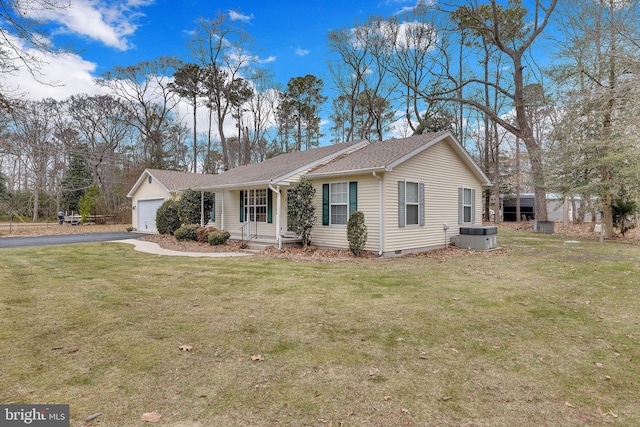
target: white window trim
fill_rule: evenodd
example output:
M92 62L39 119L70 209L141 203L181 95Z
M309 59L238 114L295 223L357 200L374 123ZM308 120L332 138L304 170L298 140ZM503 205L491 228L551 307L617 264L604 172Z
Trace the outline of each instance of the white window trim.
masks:
M459 187L459 224L475 224L475 207L476 203L475 198L475 189L468 187ZM470 193L470 204L465 204L465 195L467 191ZM466 208L469 208L469 221L466 221L465 214Z
M405 195L404 199L405 203L405 227L420 227L420 182L416 181L405 180ZM407 190L409 186L406 184L415 184L417 192L417 202L408 202L407 194L408 194ZM408 222L409 216L409 210L406 208L409 206L416 206L417 210L418 210L418 214L416 218L417 222L411 224Z
M346 227L348 221L349 213L348 215L349 207L349 181L343 181L339 182L329 183L329 225L332 226ZM346 184L346 201L344 202L334 203L332 200L332 190L333 186L338 184ZM333 223L332 206L346 206L347 216L346 220L344 224L340 223L339 224Z
M252 207L254 210L254 216L257 217L256 213L258 208L264 207L264 221L260 220L261 221L256 220L255 222L262 223L268 223L268 189L258 188L260 189L253 189L245 190L244 197L245 222L249 221L250 216L249 212ZM258 191L265 191L265 201L264 205L256 203ZM249 199L250 199L249 195L250 191L252 194L253 204L248 204Z

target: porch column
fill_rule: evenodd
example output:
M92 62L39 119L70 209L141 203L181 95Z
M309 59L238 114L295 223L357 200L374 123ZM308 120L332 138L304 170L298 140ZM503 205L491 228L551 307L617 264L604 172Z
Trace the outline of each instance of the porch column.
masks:
M223 188L222 192L221 203L220 225L220 229L223 230L225 230L224 219L224 215L225 211L224 206L225 195L225 191Z
M277 193L276 201L277 205L276 216L276 236L278 243L278 249L282 249L281 236L281 196L280 186L278 186L276 195Z
M282 245L280 229L281 215L281 193L280 186L275 187L269 182L269 189L275 193L276 193L276 236L275 236L278 242L278 249L282 249Z

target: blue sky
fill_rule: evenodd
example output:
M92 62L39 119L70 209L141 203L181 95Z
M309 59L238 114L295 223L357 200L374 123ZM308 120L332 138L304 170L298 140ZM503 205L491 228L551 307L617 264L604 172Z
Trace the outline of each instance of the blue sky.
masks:
M40 80L61 83L57 85L44 85L38 82L25 70L9 78L9 84L16 87L30 99L37 100L50 97L61 100L78 93L93 95L107 91L96 86L92 80L115 66L126 66L168 55L175 56L186 61L190 60L187 43L198 19L215 17L220 11L244 22L245 28L254 41L251 53L269 66L277 83L284 87L290 78L312 74L325 81L325 95L331 96L331 85L327 63L330 56L327 45L327 35L330 30L352 28L372 16L389 17L415 6L419 0L377 0L358 2L341 0L301 1L284 0L276 1L237 0L233 1L189 0L71 0L71 6L63 10L41 13L39 18L46 23L55 46L73 46L73 54L45 59ZM206 120L204 109L199 109L198 132L205 132ZM181 114L189 125L193 124L187 107L181 108ZM321 114L325 121L330 112L330 100L323 107ZM326 124L323 129L325 140L322 144L328 143L329 132ZM548 60L548 55L544 54L536 59L541 62ZM232 133L235 127L232 123L225 123ZM56 0L64 3L70 0Z
M39 81L56 83L49 85L39 83L24 68L1 85L16 88L16 94L23 94L27 99L38 100L49 97L60 100L79 93L94 95L107 92L92 81L115 66L128 66L167 55L174 56L186 61L190 60L187 43L198 19L215 17L218 12L233 14L233 18L243 21L246 30L253 39L252 54L257 56L272 71L275 81L284 87L290 78L312 74L325 81L325 95L331 95L327 62L328 58L327 35L330 30L351 28L373 15L387 17L416 5L419 0L376 0L361 2L338 0L306 1L283 0L275 1L238 0L233 1L189 0L55 0L63 4L70 1L72 6L61 10L40 12L37 18L44 22L55 46L72 46L72 55L44 58ZM198 132L205 132L206 120L204 109L199 109ZM179 114L185 118L186 124L193 125L188 107L182 106ZM322 107L321 114L325 121L330 112L330 101ZM322 144L328 143L328 127L323 125L326 140ZM233 123L225 123L231 133L235 128Z
M34 100L47 96L61 99L78 92L94 92L99 89L90 86L91 79L116 66L127 66L166 55L171 55L190 60L186 44L198 18L214 17L219 10L225 13L236 12L235 17L244 21L247 30L254 40L253 53L269 64L277 82L285 85L289 78L312 74L327 81L328 50L326 44L328 30L348 28L372 15L389 16L415 4L417 0L385 0L365 2L354 2L339 0L307 1L271 1L139 0L72 0L71 8L55 13L47 13L41 17L48 22L53 42L58 45L70 45L74 47L74 55L63 58L47 58L48 65L43 68L43 80L63 82L65 86L45 87L29 81L29 76L24 73L12 79Z

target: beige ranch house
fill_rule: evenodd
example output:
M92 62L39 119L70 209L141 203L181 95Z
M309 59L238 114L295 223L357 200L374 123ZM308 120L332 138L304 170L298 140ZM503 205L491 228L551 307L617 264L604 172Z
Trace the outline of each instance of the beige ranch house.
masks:
M166 198L175 197L188 188L214 194L215 204L207 224L229 231L234 239L254 235L271 240L277 248L292 234L287 227L287 190L303 177L310 179L315 187L316 224L312 231L312 245L321 248L348 248L346 226L350 211L359 210L363 212L368 230L367 250L386 257L442 248L465 227L481 225L482 188L492 183L450 132L439 132L380 142L358 141L280 155L260 163L241 166L218 175L207 175L147 169L140 177L128 195L133 200L132 226L141 231L155 232L155 212Z

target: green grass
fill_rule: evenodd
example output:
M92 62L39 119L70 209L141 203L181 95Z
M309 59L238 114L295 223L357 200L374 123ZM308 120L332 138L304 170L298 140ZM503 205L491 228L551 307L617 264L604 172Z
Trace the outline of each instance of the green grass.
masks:
M498 240L505 250L485 253L452 252L439 256L378 260L355 264L299 262L261 258L200 259L156 256L135 252L130 245L108 243L0 250L0 403L70 403L72 426L81 426L88 414L103 413L88 425L142 427L141 414L156 411L163 416L158 426L313 425L374 426L416 425L539 426L640 425L640 295L640 247L628 244L583 242L566 246L562 238L524 233L501 233ZM193 351L183 352L178 347L191 344ZM251 361L253 355L263 355L264 361Z

